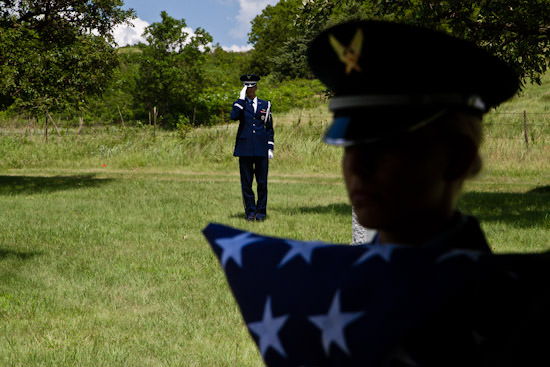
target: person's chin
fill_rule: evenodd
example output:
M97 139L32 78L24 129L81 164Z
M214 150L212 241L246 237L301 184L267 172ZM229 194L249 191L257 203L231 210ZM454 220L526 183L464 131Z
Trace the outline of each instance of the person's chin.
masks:
M380 209L375 206L370 206L360 205L363 203L352 203L354 211L356 215L358 223L364 227L372 229L377 229L383 227L384 218L386 217Z

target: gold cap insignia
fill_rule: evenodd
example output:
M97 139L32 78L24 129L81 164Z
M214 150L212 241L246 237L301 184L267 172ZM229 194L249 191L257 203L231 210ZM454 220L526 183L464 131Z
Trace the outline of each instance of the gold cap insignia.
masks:
M361 51L362 47L363 37L362 29L358 28L349 46L347 47L343 46L332 34L329 34L329 41L332 47L342 63L344 63L346 67L345 73L349 75L353 69L358 72L362 71L358 63L361 56Z

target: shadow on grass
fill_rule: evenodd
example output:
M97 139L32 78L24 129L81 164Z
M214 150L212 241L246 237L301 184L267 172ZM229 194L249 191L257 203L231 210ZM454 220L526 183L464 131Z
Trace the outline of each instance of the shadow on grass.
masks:
M472 192L464 193L461 198L458 205L459 209L464 212L476 216L481 222L503 222L515 227L520 228L546 227L550 222L550 186L541 186L529 191L525 193L498 193Z
M292 207L279 207L275 206L270 208L268 204L268 220L271 212L275 212L279 215L291 215L314 214L329 214L351 216L351 205L342 203L337 204L321 205L312 206ZM246 220L243 209L243 212L234 213L229 215L229 218L234 218Z
M351 205L346 203L337 203L339 204L318 205L295 207L275 207L271 209L268 208L268 214L270 210L280 213L290 215L315 214L329 214L351 216Z
M241 219L245 220L246 218L245 219L244 209L243 211L231 214L230 216L229 214L229 218L234 218Z
M0 248L0 261L10 257L13 257L20 260L28 260L35 256L39 255L42 253L40 252L24 252L9 250L4 249Z
M337 203L339 204L319 205L315 206L311 206L299 207L294 210L301 214L331 214L351 216L352 210L350 204L344 203Z
M94 175L78 175L74 176L55 176L51 177L29 176L0 176L0 195L36 194L46 192L50 192L80 188L96 187L108 183L114 179L102 179L94 178Z
M532 228L539 227L546 228L550 222L550 185L536 188L524 193L508 193L468 192L463 194L458 204L458 209L465 213L473 215L483 222L503 222L518 228ZM268 208L268 216L270 211L276 212L280 215L285 213L289 215L304 214L330 214L347 216L351 217L351 205L346 203L293 207L280 207ZM230 218L244 218L244 214L234 213Z
M548 186L544 186L538 187L529 191L528 193L531 194L550 194L550 185L546 185Z

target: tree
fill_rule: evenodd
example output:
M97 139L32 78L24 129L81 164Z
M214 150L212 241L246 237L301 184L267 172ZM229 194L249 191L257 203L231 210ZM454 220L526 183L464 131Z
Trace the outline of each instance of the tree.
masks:
M119 66L114 71L111 79L101 95L89 98L87 105L85 116L87 120L97 123L102 123L106 124L120 122L120 118L119 109L125 120L135 120L139 109L134 108L139 105L135 103L136 93L136 82L139 75L139 64L144 44L138 44L138 45L121 47L117 49L117 54L119 62ZM74 112L69 110L65 112L70 116Z
M540 84L541 76L548 68L550 57L550 0L508 0L504 2L500 0L466 1L431 1L411 0L409 1L377 2L376 7L377 15L448 32L458 37L470 40L483 48L500 57L515 69L523 82L527 79Z
M500 0L458 1L451 0L441 1L410 0L404 1L356 0L306 0L296 18L296 23L304 29L302 38L294 43L290 38L286 48L279 53L284 60L278 64L295 65L303 63L300 55L289 52L288 44L293 44L297 47L303 47L304 42L308 42L315 36L307 30L321 30L332 24L345 20L367 18L393 20L421 26L446 32L460 38L469 40L501 58L514 68L523 82L528 79L539 84L541 76L548 68L550 57L550 0L508 0L504 2Z
M312 78L306 59L306 52L309 42L321 31L327 27L339 21L365 17L370 13L369 1L347 0L289 0L280 2L274 6L267 6L252 22L252 27L249 36L249 42L254 45L252 70L264 74L273 73L278 80L298 78Z
M202 90L199 103L204 114L208 116L208 123L214 124L229 120L229 112L234 101L237 97L239 92L242 88L242 84L239 80L239 76L244 74L249 73L250 58L251 52L229 52L224 50L217 44L211 53L207 57L205 64L203 64L204 78L204 87Z
M288 36L276 53L273 62L273 74L280 80L298 78L313 78L307 63L307 48L310 41L320 32L330 24L330 18L333 12L334 8L338 5L338 1L321 0L317 2L307 1L301 3L295 16L292 22L292 27L296 32Z
M291 37L296 36L298 30L294 28L294 20L298 14L299 9L301 5L301 0L281 0L274 6L268 5L263 11L252 20L249 35L249 42L255 47L251 54L251 60L250 71L262 75L266 75L272 72L274 65L274 58L278 56L284 43Z
M205 62L206 54L210 50L208 46L212 41L212 37L202 28L197 28L191 38L185 30L186 24L184 19L178 20L170 17L164 10L161 14L162 22L154 23L147 27L144 33L148 43L140 58L140 70L137 82L137 99L149 112L156 106L163 119L172 125L176 124L180 118L191 119L202 111L199 99L203 85L203 71L201 66Z
M110 43L113 39L111 33L114 26L128 21L133 15L133 10L124 11L120 9L122 0L103 0L99 1L85 0L0 0L0 100L6 106L13 104L37 113L52 110L58 110L71 106L82 105L89 96L100 94L109 80L114 69L117 65L117 58L114 50Z

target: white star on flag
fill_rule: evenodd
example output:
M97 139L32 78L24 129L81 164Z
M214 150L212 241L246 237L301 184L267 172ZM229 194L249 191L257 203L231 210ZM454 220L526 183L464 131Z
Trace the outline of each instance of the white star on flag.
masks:
M463 249L452 249L436 259L436 263L439 263L451 258L459 256L465 256L471 259L472 261L477 262L482 254L480 251L476 251Z
M221 259L222 266L225 267L228 260L232 258L239 267L242 267L242 249L246 246L254 242L261 241L261 238L255 237L250 233L246 232L233 237L219 239L215 241L218 246L222 248L223 252Z
M297 256L301 256L307 264L310 264L311 262L312 253L316 248L326 246L323 242L306 242L287 240L284 242L292 247L286 254L279 264L279 268L283 267L283 265L290 261L293 258Z
M364 314L364 312L357 312L345 313L340 311L340 291L336 291L329 310L326 315L309 316L308 319L322 331L322 341L324 350L327 355L329 354L330 346L332 342L336 343L345 353L350 354L345 339L344 332L344 328L349 324Z
M286 357L286 353L277 334L284 325L289 315L285 315L273 318L270 299L268 296L264 309L262 321L254 322L247 324L248 328L260 338L259 345L261 354L265 359L265 354L268 348L271 347L285 357Z
M386 244L377 244L373 245L368 245L366 251L353 265L358 265L375 256L379 256L387 262L390 262L391 255L394 250L400 246L396 245Z

